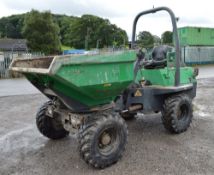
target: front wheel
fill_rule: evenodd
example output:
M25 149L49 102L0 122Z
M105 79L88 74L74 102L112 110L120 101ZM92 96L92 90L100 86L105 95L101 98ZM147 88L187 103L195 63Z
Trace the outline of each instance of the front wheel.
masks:
M165 128L169 131L173 133L180 133L186 131L190 125L193 115L192 104L192 100L188 95L184 94L179 94L170 97L166 99L164 105L162 113L162 121Z
M49 108L54 105L53 104L52 101L48 101L41 106L36 115L36 121L37 127L41 134L42 134L47 137L51 139L60 139L65 137L70 133L64 129L61 121L59 117L60 116L54 115L56 116L51 117L47 115L48 108Z
M111 114L107 113L100 113L96 116L91 116L92 118L96 118L89 121L84 125L80 131L79 136L79 148L80 154L85 161L89 164L96 168L104 168L113 164L117 162L121 157L124 151L127 140L127 126L123 119L118 115L114 113Z

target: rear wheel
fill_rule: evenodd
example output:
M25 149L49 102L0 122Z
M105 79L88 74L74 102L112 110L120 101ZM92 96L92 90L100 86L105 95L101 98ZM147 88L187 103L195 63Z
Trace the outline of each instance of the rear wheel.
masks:
M49 108L53 106L53 105L52 101L47 101L49 102L44 103L38 111L36 115L36 123L37 127L41 134L42 134L47 137L51 139L60 139L65 137L70 133L64 129L60 119L58 115L56 114L51 117L47 115L48 111Z
M180 133L186 131L190 125L193 116L192 105L192 100L188 95L184 94L180 94L167 98L165 101L164 108L162 112L162 120L164 127L168 130L173 133Z
M81 129L79 135L79 148L80 154L85 161L89 164L96 168L104 168L113 164L117 162L121 157L124 151L127 140L127 126L123 119L118 115L114 113L111 114L107 113L99 113L96 117L93 116L93 119L85 123Z

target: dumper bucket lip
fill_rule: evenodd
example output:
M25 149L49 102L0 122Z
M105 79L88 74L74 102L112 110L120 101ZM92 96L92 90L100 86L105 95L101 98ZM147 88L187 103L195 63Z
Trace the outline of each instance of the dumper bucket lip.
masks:
M23 68L17 67L13 67L11 68L10 69L10 70L18 72L25 73L25 72L28 73L34 73L45 74L49 74L50 70L49 69L47 70L48 69L36 68Z
M22 61L31 61L40 59L42 58L19 58L13 59L9 67L9 70L23 73L32 73L45 74L49 74L53 63L55 58L56 57L53 57L53 61L52 59L50 66L49 64L48 68L35 68L19 67L15 66L17 62ZM47 57L42 57L45 58L49 58L52 56L45 56Z
M13 59L9 67L9 70L24 73L30 73L47 74L54 74L62 64L62 61L65 65L66 61L69 62L70 58L73 57L77 57L85 55L91 56L94 55L98 55L98 53L94 54L95 53L91 54L91 53L89 54L80 54L64 55L46 56L42 57L42 58L53 58L48 68L35 68L19 67L15 66L17 62L22 61L33 61L41 59L41 57L40 57L36 58L19 58Z
M46 56L42 57L43 58L45 59L49 58L53 58L48 68L35 68L19 67L15 66L17 62L22 61L33 61L41 59L42 58L40 57L36 58L19 58L13 59L9 67L9 70L24 73L30 73L47 74L54 74L60 66L58 60L63 58L64 59L69 58L72 56L70 55L56 55L54 56ZM79 56L81 55L73 54L72 57Z

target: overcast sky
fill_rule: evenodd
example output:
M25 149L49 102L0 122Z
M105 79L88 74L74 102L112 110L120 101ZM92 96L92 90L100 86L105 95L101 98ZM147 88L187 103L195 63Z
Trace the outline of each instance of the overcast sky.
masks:
M189 26L193 26L214 27L214 13L213 2L210 0L201 0L203 1L189 0L184 1L182 0L117 0L0 0L0 17L7 16L14 14L18 14L30 11L32 9L36 9L42 11L49 10L53 13L71 15L76 16L80 16L83 14L91 14L107 18L113 23L125 30L130 37L131 35L133 19L139 12L150 9L153 7L166 6L172 9L177 17L179 17L178 27ZM151 32L152 34L160 36L163 32L167 30L171 30L171 26L170 19L166 12L161 12L155 14L149 15L142 17L138 24L137 30L139 31L146 30Z

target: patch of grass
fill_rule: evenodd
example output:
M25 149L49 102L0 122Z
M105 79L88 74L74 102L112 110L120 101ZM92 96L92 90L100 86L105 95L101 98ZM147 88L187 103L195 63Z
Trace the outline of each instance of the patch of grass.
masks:
M62 51L66 50L75 49L69 46L61 45L61 49Z

